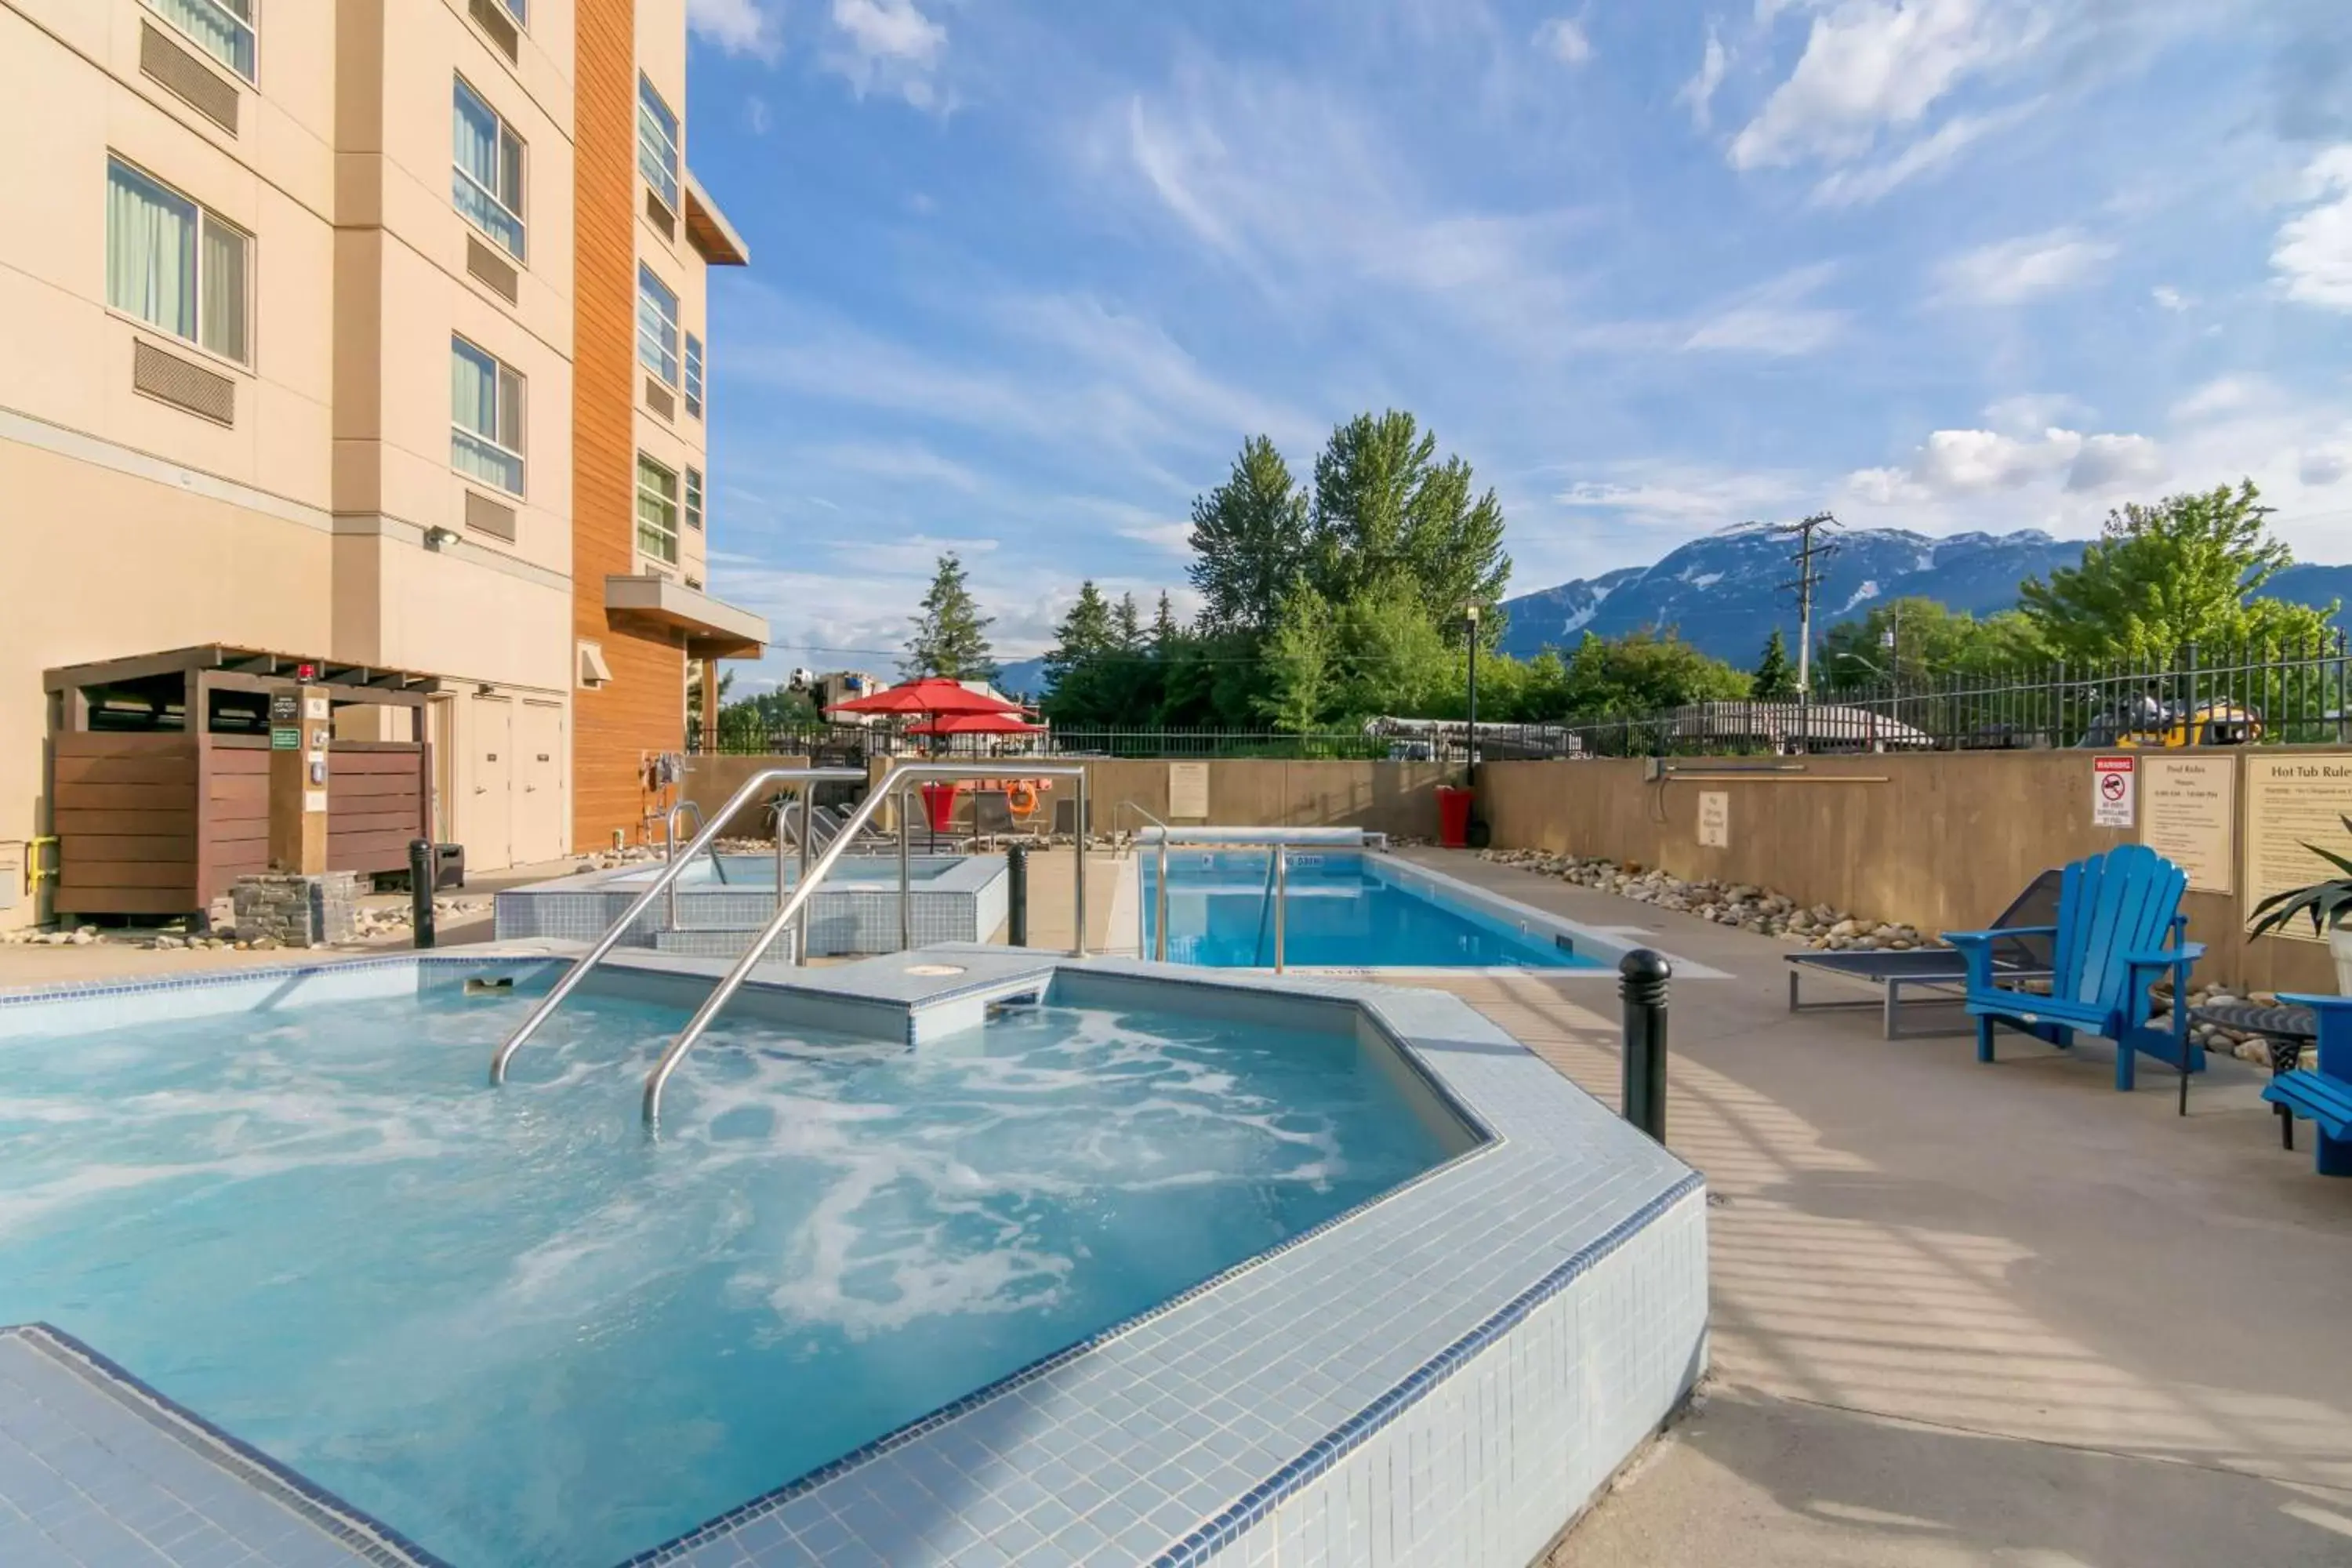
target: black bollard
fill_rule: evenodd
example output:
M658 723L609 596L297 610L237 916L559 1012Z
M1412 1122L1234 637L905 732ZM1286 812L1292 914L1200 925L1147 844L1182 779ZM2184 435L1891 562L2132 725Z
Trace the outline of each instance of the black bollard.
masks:
M1026 846L1015 842L1007 847L1009 883L1008 944L1016 947L1028 947L1028 850Z
M1668 1044L1668 989L1673 969L1664 956L1650 949L1637 949L1626 954L1620 962L1623 1041L1622 1108L1624 1118L1662 1144L1665 1138Z
M411 841L409 851L412 899L412 925L414 947L420 950L432 949L436 943L434 892L436 869L435 847L430 840L419 838Z

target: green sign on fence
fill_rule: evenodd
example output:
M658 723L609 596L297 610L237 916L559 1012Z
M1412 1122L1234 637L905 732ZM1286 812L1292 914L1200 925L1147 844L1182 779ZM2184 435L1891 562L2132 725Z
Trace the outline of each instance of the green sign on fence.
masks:
M298 728L273 728L271 731L271 750L298 751L301 749L301 731Z

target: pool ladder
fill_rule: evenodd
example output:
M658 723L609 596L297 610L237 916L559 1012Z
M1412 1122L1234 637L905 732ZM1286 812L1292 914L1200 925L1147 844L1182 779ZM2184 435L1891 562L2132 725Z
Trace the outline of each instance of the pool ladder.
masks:
M1273 932L1273 969L1278 973L1286 972L1286 843L1276 837L1267 843L1271 858L1258 936L1253 949L1253 962L1264 944L1265 929L1270 918ZM1152 959L1161 963L1169 963L1169 851L1171 847L1230 845L1234 841L1229 838L1187 840L1162 824L1154 836L1157 850L1154 888Z
M776 911L665 1051L645 1080L642 1117L649 1131L657 1126L661 1099L669 1078L786 927L802 915L816 890L887 802L898 798L899 901L902 947L912 948L910 818L903 805L910 785L999 775L1007 771L1002 762L983 763L926 763L897 766L873 787L812 865L806 866L788 897L780 874ZM863 770L778 768L761 771L740 787L683 855L671 861L582 960L570 968L493 1057L489 1081L502 1085L510 1058L614 946L642 911L672 889L683 870L715 842L719 831L762 786L774 782L866 782ZM1074 956L1086 956L1087 769L1081 765L1024 766L1024 776L1071 779L1076 782L1076 831L1074 837Z

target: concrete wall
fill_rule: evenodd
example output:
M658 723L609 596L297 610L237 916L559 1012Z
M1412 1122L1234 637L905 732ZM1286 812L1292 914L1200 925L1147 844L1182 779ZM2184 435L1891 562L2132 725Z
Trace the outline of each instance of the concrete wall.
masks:
M1927 930L1979 928L1997 915L2037 872L2137 838L2137 832L2093 826L2091 754L2082 750L1802 759L1793 773L1729 773L1775 765L1768 759L1676 760L1684 775L1725 769L1713 779L1644 782L1642 761L1494 763L1483 769L1482 809L1498 846L1611 858L1688 878L1758 883L1810 903L1823 902L1874 918L1907 921ZM2261 988L2335 991L2335 978L2324 945L2302 941L2242 938L2239 897L2191 892L2186 900L2192 937L2210 948L2203 974ZM1728 846L1705 848L1697 841L1699 795L1719 791L1729 796Z
M1395 836L1433 837L1436 826L1434 787L1451 775L1434 763L1383 762L1297 762L1235 760L1210 762L1209 823L1233 826L1351 826ZM1088 772L1089 814L1097 833L1148 826L1146 818L1121 806L1128 803L1160 820L1170 817L1170 763L1099 759L1056 759L1084 763ZM706 810L714 810L759 767L795 765L803 759L767 756L699 756L689 759L686 794ZM1022 777L1019 759L1005 759L999 776ZM1069 786L1057 781L1049 802Z

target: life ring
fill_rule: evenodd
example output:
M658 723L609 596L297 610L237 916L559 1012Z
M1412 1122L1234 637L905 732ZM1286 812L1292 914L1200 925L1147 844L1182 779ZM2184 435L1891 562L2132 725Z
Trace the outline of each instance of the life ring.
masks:
M1010 784L1006 792L1006 804L1011 815L1016 818L1026 819L1034 816L1038 808L1039 802L1037 791L1034 784L1024 781Z

